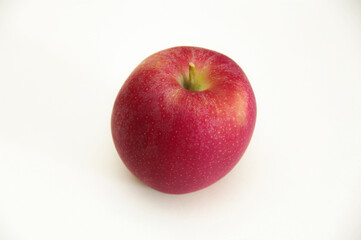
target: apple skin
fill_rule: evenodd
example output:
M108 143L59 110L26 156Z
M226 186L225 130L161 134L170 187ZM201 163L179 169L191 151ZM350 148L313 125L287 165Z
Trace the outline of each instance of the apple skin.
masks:
M256 105L254 93L246 76L240 67L228 57L215 51L197 47L174 47L151 55L138 65L128 78L120 90L115 101L112 114L111 125L112 135L116 149L128 169L138 178L147 185L161 192L173 194L181 194L196 191L211 185L224 176L233 168L243 155L251 139L255 125L256 115ZM196 72L203 80L202 85L208 88L202 91L193 91L185 89L182 85L182 79L189 74L189 62L194 63Z

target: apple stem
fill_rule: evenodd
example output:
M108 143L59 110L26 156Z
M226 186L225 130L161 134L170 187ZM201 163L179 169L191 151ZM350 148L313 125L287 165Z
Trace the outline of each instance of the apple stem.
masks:
M192 87L194 85L195 77L195 66L191 61L189 64L189 87Z

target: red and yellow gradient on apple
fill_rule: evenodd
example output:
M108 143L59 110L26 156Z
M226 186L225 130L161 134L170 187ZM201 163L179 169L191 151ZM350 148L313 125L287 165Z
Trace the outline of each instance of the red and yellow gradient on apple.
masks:
M119 92L115 102L112 114L112 133L115 146L121 158L127 167L133 174L150 187L165 193L180 194L196 191L211 185L224 176L233 168L243 155L251 139L255 124L256 116L256 106L255 97L250 84L241 68L232 60L223 54L207 49L195 47L174 47L154 54L145 59L130 75Z

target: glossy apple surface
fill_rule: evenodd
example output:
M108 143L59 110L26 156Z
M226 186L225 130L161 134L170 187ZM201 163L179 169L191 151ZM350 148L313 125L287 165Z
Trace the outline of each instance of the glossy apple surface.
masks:
M111 123L112 136L117 150L121 158L129 170L142 181L149 186L161 192L177 194L192 192L209 186L227 174L241 158L249 143L254 129L256 117L256 104L254 94L247 77L239 66L227 56L211 50L195 47L174 47L151 55L138 65L128 78L118 93L113 109Z

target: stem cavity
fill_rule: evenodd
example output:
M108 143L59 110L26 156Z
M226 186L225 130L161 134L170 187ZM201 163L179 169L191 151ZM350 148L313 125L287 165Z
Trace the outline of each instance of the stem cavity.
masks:
M207 80L207 73L205 73L204 69L200 68L198 68L198 72L196 74L195 64L191 62L189 62L189 72L187 76L186 71L183 72L181 79L179 79L179 81L182 87L188 90L193 91L197 91L197 92L206 90L207 89L211 86L209 82Z

